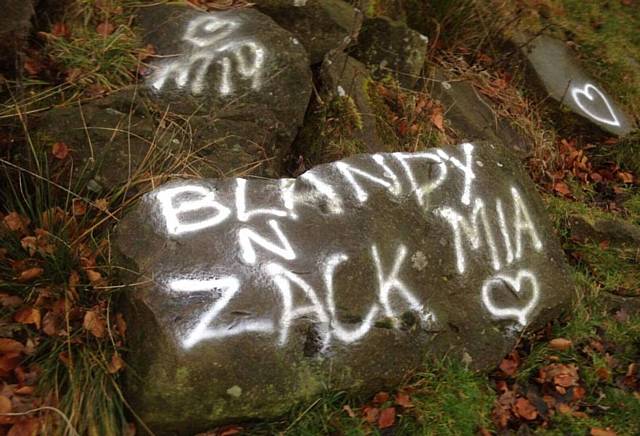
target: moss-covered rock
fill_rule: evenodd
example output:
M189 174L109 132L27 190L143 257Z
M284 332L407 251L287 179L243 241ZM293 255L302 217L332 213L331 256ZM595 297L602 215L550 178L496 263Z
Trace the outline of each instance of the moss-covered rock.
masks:
M377 17L364 20L357 43L352 52L352 56L364 63L371 69L374 78L381 79L388 75L394 76L402 86L411 89L420 77L420 73L424 65L428 42L427 37L409 28L403 23L399 21L393 21L385 17Z

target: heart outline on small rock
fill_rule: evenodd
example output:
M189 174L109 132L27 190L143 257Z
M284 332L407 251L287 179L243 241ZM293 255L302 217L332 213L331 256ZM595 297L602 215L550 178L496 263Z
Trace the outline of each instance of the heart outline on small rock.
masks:
M579 87L573 87L571 91L571 95L578 106L584 113L598 122L617 127L621 127L621 124L611 105L604 94L595 86L587 82L581 90ZM580 96L586 97L591 102L595 102L596 96L600 97L606 106L612 118L604 118L596 115L585 106L580 100Z
M515 278L502 274L494 276L488 279L483 283L482 292L482 299L483 303L489 312L494 316L498 318L514 318L523 326L527 326L527 317L537 305L539 300L539 286L536 278L534 274L527 270L519 270ZM514 292L520 296L522 289L522 284L523 280L527 280L531 283L532 289L532 297L528 304L523 308L504 308L496 307L491 298L491 293L494 286L508 284Z

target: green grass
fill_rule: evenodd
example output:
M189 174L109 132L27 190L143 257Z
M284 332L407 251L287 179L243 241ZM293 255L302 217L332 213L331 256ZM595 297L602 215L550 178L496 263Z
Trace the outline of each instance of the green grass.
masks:
M473 434L480 428L491 428L490 414L494 399L494 395L485 377L466 368L458 362L444 360L434 360L427 364L427 369L414 377L406 388L415 407L398 410L394 434L419 435L464 435ZM283 431L288 435L313 435L336 434L350 435L383 434L375 424L369 424L362 416L362 408L371 399L359 397L350 397L344 393L335 393L326 395L314 403L301 407L281 422L262 424L247 428L249 434L255 435L272 434ZM376 405L379 409L394 406L393 394L385 404ZM345 410L346 405L356 416L351 418Z

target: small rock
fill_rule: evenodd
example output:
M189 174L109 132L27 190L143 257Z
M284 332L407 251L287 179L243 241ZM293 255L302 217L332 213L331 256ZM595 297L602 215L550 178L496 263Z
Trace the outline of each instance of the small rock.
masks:
M371 69L374 78L381 79L388 75L394 76L403 87L412 89L418 80L423 67L428 46L428 38L421 34L407 27L403 22L393 21L385 17L378 17L365 20L360 31L358 42L352 52L352 56L364 63Z
M428 89L429 93L443 105L447 120L451 126L458 134L460 140L483 140L493 143L499 143L512 150L520 157L525 157L529 155L532 148L531 142L507 120L500 117L491 109L491 104L477 92L469 81L457 79L453 80L441 68L435 67L432 72L432 80Z
M574 214L569 217L568 224L573 238L579 241L590 241L596 243L600 243L606 241L614 245L623 246L640 247L640 226L623 220L614 218L608 219L603 218L592 220L580 215Z
M598 83L585 72L583 68L570 51L565 42L553 38L542 34L532 40L526 35L518 35L513 39L517 45L522 47L523 52L546 92L554 99L584 119L603 130L619 137L624 137L633 131L635 127L632 119L624 112L622 108L606 91L603 85Z
M357 12L350 4L341 0L309 0L292 5L291 0L252 0L256 8L268 15L281 26L292 33L308 51L310 64L317 64L323 61L325 56L328 52L344 45L345 39L350 37L358 23Z

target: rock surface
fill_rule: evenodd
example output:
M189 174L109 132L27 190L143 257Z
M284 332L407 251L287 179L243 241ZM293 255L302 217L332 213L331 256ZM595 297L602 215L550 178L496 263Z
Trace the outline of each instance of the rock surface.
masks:
M362 26L358 40L358 44L353 48L352 56L366 64L371 70L374 78L381 79L388 75L394 76L403 87L411 89L418 80L425 61L426 52L428 47L428 38L409 28L403 23L399 21L393 21L385 17L378 17L365 20Z
M532 40L523 35L518 35L514 40L522 49L532 69L548 94L575 113L607 132L620 137L628 135L635 127L633 121L612 98L601 85L596 83L585 71L572 54L564 42L545 35L541 35Z
M572 215L568 221L572 239L585 242L589 241L597 243L607 242L616 245L640 248L640 226L631 223L620 219L597 219L592 221L580 215Z
M302 123L312 88L311 74L307 54L298 40L268 17L255 9L245 9L206 13L184 6L161 5L141 8L139 18L146 42L154 46L158 56L151 62L145 89L161 109L189 116L194 114L207 115L213 114L219 119L254 122L258 129L272 131L279 139L283 154L288 148Z
M253 0L256 8L268 15L281 26L294 34L307 50L311 64L321 63L328 52L341 46L345 43L345 39L349 38L359 25L359 21L356 10L347 2L339 0Z
M531 152L532 146L531 142L512 125L509 121L499 117L492 109L490 103L478 93L470 82L457 79L453 80L449 78L441 68L434 67L429 93L443 105L447 120L451 123L455 131L461 135L461 139L467 141L472 140L482 140L494 143L499 143L512 150L520 156L525 157Z
M368 89L373 80L365 65L353 58L343 53L335 53L326 58L321 67L320 74L321 91L324 100L329 101L333 99L351 99L361 121L361 126L353 131L353 140L358 143L358 149L369 152L387 151L383 135L378 131L376 111L372 104Z
M541 327L568 306L572 291L562 254L531 180L505 148L484 144L466 144L414 154L405 153L362 155L317 167L295 179L269 180L228 179L172 182L148 194L118 225L115 246L126 269L141 273L127 278L136 284L128 297L129 359L128 397L137 414L156 432L191 434L228 421L274 417L328 389L370 394L400 382L407 371L421 367L427 354L458 357L478 368L494 366L515 343L524 326Z
M63 142L70 150L70 161L73 165L72 186L88 183L93 192L103 192L125 184L143 161L151 146L155 131L153 116L139 99L135 99L135 90L131 89L83 104L60 108L55 108L31 119L30 127L34 142L44 149L50 149L54 143Z
M55 164L72 163L71 182L72 186L83 186L88 183L92 191L103 194L129 183L132 176L136 174L171 172L182 172L184 168L203 177L225 177L241 174L276 177L281 173L282 161L272 157L281 152L273 132L260 128L250 121L223 119L206 115L195 115L187 119L156 113L146 100L137 94L135 89L125 89L106 97L67 107L55 108L30 118L31 139L38 146L49 151L54 143L61 142L67 145L70 150L70 158L62 162L53 159ZM266 117L273 114L255 114ZM29 158L16 156L20 160Z
M22 47L28 35L31 28L31 19L34 13L33 1L29 0L4 0L2 3L2 13L0 16L0 64L3 71L13 71L16 63L16 54Z

